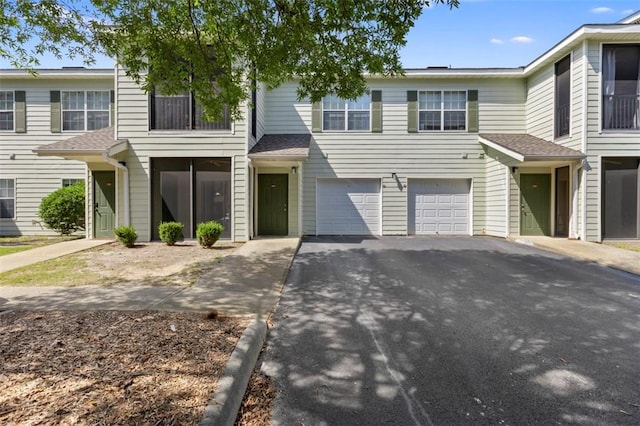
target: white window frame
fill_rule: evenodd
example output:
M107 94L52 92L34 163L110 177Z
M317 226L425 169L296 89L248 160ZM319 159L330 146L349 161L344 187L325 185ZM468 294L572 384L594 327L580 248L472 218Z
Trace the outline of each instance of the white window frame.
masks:
M16 218L17 203L16 190L16 179L14 178L10 178L2 177L1 176L0 181L12 181L12 185L13 187L11 189L13 193L13 197L5 197L0 195L0 200L13 200L13 209L12 216L10 217L4 217L0 218L0 220L15 220Z
M12 128L10 129L0 129L0 132L14 132L15 130L15 115L16 117L15 110L15 91L13 90L0 90L0 93L10 93L12 97L12 109L1 109L0 112L4 113L9 112L13 113L12 114Z
M467 132L468 128L468 90L450 89L425 89L423 90L417 90L418 96L418 109L417 113L418 115L417 119L418 129L419 132L427 132L431 133L436 132ZM434 130L421 130L420 113L431 111L429 112L440 111L440 129ZM464 129L454 129L446 130L444 129L445 121L445 112L464 112L465 116L465 120ZM445 109L445 93L464 93L464 99L465 109ZM426 96L426 94L431 92L436 93L440 93L440 109L431 109L427 108L423 109L420 108L420 102L421 96Z
M372 127L371 96L371 91L367 91L365 94L353 101L337 97L336 98L343 103L343 108L337 109L325 109L324 102L325 98L322 99L321 106L322 132L339 132L362 133L367 133L371 132ZM354 112L360 112L367 111L369 115L368 129L357 129L349 130L349 111ZM324 112L344 112L344 122L345 124L343 129L325 129L324 124ZM368 110L364 109L349 109L349 102L359 102L364 96L368 96L369 100L369 106Z
M102 128L88 130L88 112L108 112L108 122L107 126L101 128L109 127L112 119L111 114L111 94L110 90L61 90L60 94L61 126L63 132L85 132L98 130ZM102 93L106 93L109 99L109 103L107 109L89 109L87 101L88 95L89 92ZM83 129L64 129L64 112L83 112ZM83 93L83 109L65 109L63 99L65 93L72 93L74 92Z
M84 178L62 178L61 181L61 188L62 188L73 185L74 184L80 181L84 181Z

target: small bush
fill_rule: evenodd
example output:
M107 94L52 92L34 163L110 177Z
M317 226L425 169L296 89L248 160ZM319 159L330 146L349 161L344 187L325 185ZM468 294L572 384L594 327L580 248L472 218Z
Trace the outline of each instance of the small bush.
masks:
M39 207L39 215L46 227L56 231L63 235L67 235L77 231L85 229L85 184L83 180L72 185L58 189L50 194L43 198Z
M220 236L224 229L223 225L213 220L212 221L200 223L197 227L196 232L196 236L199 243L202 247L207 248L211 248L218 240Z
M121 226L114 229L114 233L118 241L126 247L133 247L138 237L137 233L132 226Z
M175 245L176 242L183 239L183 232L184 224L177 222L162 222L159 226L159 233L160 239L168 245L171 246Z

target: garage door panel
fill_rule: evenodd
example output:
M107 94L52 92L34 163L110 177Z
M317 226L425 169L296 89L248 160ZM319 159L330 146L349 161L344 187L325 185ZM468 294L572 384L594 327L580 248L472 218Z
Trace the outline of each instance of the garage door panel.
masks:
M417 234L469 234L469 199L470 184L468 179L409 179L409 232Z
M379 180L373 179L317 179L317 205L316 209L317 223L317 234L322 235L368 235L380 233L380 185Z

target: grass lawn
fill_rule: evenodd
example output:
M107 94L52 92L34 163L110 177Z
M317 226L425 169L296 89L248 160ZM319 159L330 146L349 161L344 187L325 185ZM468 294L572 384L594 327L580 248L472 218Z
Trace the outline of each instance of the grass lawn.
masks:
M620 241L616 242L605 242L606 245L608 245L619 248L636 252L640 252L640 242L635 241L625 242Z

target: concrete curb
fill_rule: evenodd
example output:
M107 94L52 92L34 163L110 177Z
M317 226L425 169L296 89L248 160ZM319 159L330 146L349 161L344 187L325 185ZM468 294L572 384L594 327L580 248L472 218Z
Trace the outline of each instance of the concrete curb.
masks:
M242 335L227 364L225 371L211 400L205 410L200 426L234 425L240 407L251 375L266 337L267 326L265 320L254 320L247 328Z

